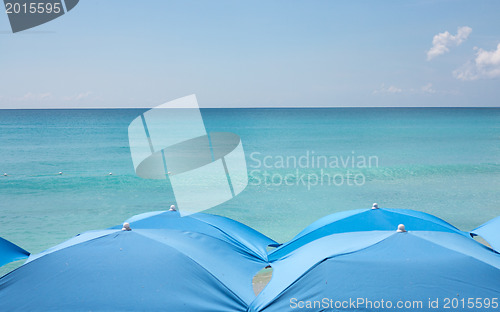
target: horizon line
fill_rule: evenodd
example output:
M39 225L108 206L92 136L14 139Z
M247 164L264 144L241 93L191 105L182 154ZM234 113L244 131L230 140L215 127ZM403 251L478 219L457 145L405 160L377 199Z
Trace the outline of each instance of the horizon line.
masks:
M500 106L252 106L250 107L198 107L201 109L312 109L347 108L500 108ZM156 107L58 107L36 108L4 108L0 107L0 110L56 110L89 109L87 110L94 109L151 109ZM184 108L182 107L171 107L174 108Z

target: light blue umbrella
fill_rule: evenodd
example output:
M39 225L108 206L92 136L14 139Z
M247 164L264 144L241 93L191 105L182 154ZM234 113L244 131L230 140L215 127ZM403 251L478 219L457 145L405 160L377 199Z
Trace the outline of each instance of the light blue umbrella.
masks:
M474 235L479 235L485 239L489 243L492 248L498 252L500 252L500 217L497 217L483 224L477 228L471 231Z
M488 248L463 235L445 231L412 231L407 232L385 231L356 232L342 233L325 236L300 247L272 263L273 275L271 281L252 304L249 311L356 311L478 311L498 310L500 302L500 255Z
M0 237L0 266L2 266L8 263L19 260L27 258L30 254L25 250L18 246Z
M233 245L242 252L246 252L253 257L258 257L267 262L267 246L277 244L275 241L255 230L239 222L225 217L203 213L192 214L187 216L181 217L177 211L155 211L134 216L124 222L129 223L132 228L139 229L174 229L184 231L188 231L205 234L224 241ZM121 229L121 226L116 226L115 229Z
M455 227L441 219L429 214L418 211L406 209L400 209L378 208L374 209L361 209L338 212L324 217L311 224L289 241L270 253L269 258L271 262L304 245L322 237L338 233L362 231L370 231L391 230L396 228L400 224L404 224L408 227L414 230L433 231L439 231L453 233L458 233L464 236L470 237L469 233L461 231Z
M0 279L0 311L216 311L247 311L248 306L255 298L252 287L252 277L261 269L268 264L258 256L254 256L235 245L209 235L187 230L134 228L132 223L131 230L114 229L86 232L31 258L23 265Z

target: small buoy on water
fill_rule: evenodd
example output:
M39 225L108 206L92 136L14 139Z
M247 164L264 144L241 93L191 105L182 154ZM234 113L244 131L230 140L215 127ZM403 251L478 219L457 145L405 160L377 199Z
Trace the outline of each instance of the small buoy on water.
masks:
M109 172L109 175L112 175L112 172Z
M57 173L60 175L61 175L64 173L62 172Z
M8 176L8 174L6 173L4 173L3 176Z

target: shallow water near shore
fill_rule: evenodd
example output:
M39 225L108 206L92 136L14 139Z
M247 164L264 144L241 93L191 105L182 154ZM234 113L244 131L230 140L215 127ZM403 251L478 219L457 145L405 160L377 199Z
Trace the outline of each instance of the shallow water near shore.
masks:
M309 224L325 215L339 211L370 207L374 201L382 207L413 209L435 214L463 230L469 230L500 214L500 108L467 109L463 108L333 108L329 109L201 109L207 132L226 131L240 135L246 157L250 184L241 194L231 200L204 212L227 216L246 224L280 242L288 240ZM135 175L128 145L127 126L145 109L98 109L94 110L0 110L0 173L8 174L0 177L0 235L33 253L40 252L81 232L113 226L136 214L157 210L165 210L175 201L171 187L166 181L141 179ZM0 274L18 265L14 263L1 269Z

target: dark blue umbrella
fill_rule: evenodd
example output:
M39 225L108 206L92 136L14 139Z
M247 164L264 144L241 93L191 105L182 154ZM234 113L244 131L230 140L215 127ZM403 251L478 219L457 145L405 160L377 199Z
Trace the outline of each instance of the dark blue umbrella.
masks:
M351 210L335 213L324 217L316 221L307 227L288 242L284 244L268 255L271 262L302 246L322 237L329 235L338 233L362 231L368 231L391 230L396 228L400 224L404 224L408 227L414 230L433 231L440 231L454 233L458 233L470 237L469 233L461 231L455 227L441 219L429 214L418 211L406 209L399 209L379 208Z
M185 230L133 228L129 230L113 229L87 232L31 258L23 265L0 279L0 311L96 311L246 311L248 305L255 297L252 287L252 277L267 264L258 256L253 256L232 244L208 235Z
M30 254L25 250L18 246L0 237L0 266L2 266L8 263L19 260L27 258Z
M385 231L371 231L334 234L320 238L292 251L282 258L272 263L273 275L271 281L252 304L249 311L348 311L476 311L498 310L500 302L500 255L488 248L463 235L444 231L411 231L407 232Z

